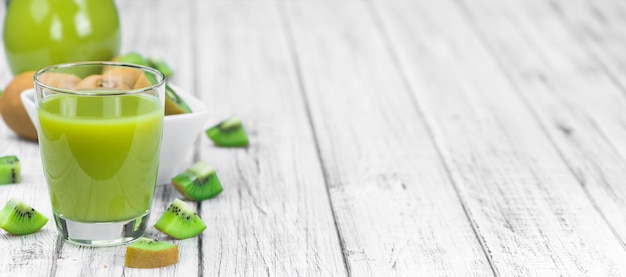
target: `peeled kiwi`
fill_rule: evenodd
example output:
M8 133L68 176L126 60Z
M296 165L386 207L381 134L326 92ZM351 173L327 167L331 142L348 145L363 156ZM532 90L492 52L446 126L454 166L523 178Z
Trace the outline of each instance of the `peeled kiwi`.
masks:
M33 233L41 229L47 222L49 219L28 205L14 198L11 198L2 210L0 210L0 227L9 233L15 235L24 235Z
M128 245L126 249L125 260L125 266L133 268L155 268L164 267L178 263L178 246L172 243L162 242L149 238L141 237L134 242Z
M233 116L206 130L207 135L217 146L230 147L236 147L247 146L249 143L248 135L247 134L240 119L237 116Z
M186 203L179 199L175 199L168 208L161 216L154 227L160 231L176 239L184 239L193 237L199 234L206 229L206 225L204 223L199 217Z
M223 191L223 188L219 179L218 178L214 168L205 162L199 161L191 167L187 169L182 173L177 175L171 180L176 189L188 199L191 200L200 201L214 197Z
M15 155L9 156L0 157L0 184L8 184L19 183L21 180L21 167L19 159Z

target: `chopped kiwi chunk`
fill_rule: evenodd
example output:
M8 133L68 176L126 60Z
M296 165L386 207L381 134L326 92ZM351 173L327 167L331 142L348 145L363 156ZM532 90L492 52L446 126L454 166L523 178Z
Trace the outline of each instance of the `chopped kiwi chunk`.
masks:
M199 161L191 167L187 169L182 173L177 175L171 180L176 189L188 199L191 200L200 201L214 197L223 191L223 188L219 179L218 178L214 168L205 162Z
M165 109L166 114L176 114L191 113L192 111L188 105L170 86L166 84L166 88L165 95L166 96Z
M199 234L206 229L206 225L204 223L199 217L186 203L179 199L175 199L165 212L161 216L154 227L160 231L176 239L184 239L193 237Z
M207 135L217 146L230 147L238 147L247 146L249 143L249 139L245 129L239 117L233 116L206 130Z
M150 62L150 67L154 68L158 70L167 78L171 77L173 74L173 70L163 59L153 56L148 59L149 64Z
M174 244L165 242L161 242L157 240L143 237L141 237L134 242L128 245L126 249L125 260L125 266L133 268L156 268L169 266L178 263L178 246Z
M20 162L17 156L12 155L8 156L0 157L0 184L8 184L19 183L21 180L21 167Z
M15 235L24 235L33 233L41 229L47 222L48 218L43 215L30 206L12 197L7 203L1 211L0 209L0 227L9 233Z
M125 54L118 57L117 61L125 63L140 65L148 67L150 67L150 64L143 56L136 52L130 52Z
M167 78L173 74L173 70L163 60L153 57L149 59L144 58L143 56L135 52L131 52L118 57L116 61L127 63L140 65L157 69ZM191 113L192 111L188 105L170 86L166 84L165 114L168 115ZM145 76L148 80L150 84L154 85L157 81L151 74L145 74Z

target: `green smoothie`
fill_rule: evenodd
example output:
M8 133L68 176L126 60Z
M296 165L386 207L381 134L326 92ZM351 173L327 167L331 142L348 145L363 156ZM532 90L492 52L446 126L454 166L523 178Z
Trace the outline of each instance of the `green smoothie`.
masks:
M149 211L156 183L163 118L163 108L156 97L145 95L134 95L95 97L64 95L55 95L43 99L39 106L39 138L45 175L47 180L53 209L55 213L66 219L83 222L108 222L128 220L145 214Z

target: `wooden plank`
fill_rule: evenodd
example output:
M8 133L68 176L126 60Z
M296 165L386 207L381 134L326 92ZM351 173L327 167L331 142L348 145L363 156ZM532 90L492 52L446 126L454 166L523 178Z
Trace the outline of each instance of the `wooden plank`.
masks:
M626 2L610 0L593 1L575 0L567 4L551 1L545 2L554 13L558 17L569 27L571 35L591 56L599 61L590 68L597 71L602 75L603 80L608 77L613 84L614 89L619 89L621 95L626 94L626 55L623 51L626 44ZM615 120L622 114L621 110L611 108L619 114L605 114L605 121L617 123L619 121L619 126L611 126L610 130L606 130L608 138L622 157L626 157L626 131L623 127L623 120ZM608 105L615 104L609 101ZM624 102L620 101L618 106ZM594 87L589 88L595 91Z
M388 44L364 2L356 1L317 2L313 1L280 2L287 7L288 23L293 37L294 52L322 161L349 272L353 276L369 276L456 275L487 276L493 273L453 187L423 119L410 94L388 48Z
M571 1L561 9L544 1L527 1L522 5L495 4L489 1L488 9L474 9L474 3L466 5L486 41L529 107L535 113L568 165L591 198L597 208L607 220L623 245L626 240L626 189L622 184L626 176L626 160L619 150L625 148L623 124L626 120L623 112L626 108L626 100L621 89L598 59L584 47L584 37L580 36L591 26L596 26L600 23L590 7L580 1ZM596 19L591 22L574 26L570 30L560 19L559 13L584 16L588 19ZM593 41L612 41L618 38L618 34L605 32L601 35L597 33ZM609 55L611 61L626 58L622 52L598 51L604 55ZM622 29L626 28L626 21L621 22ZM617 24L612 26L613 31L619 29Z
M626 86L623 78L626 74L626 55L622 52L623 48L626 43L626 30L623 25L626 25L626 2L618 0L600 0L596 1L582 0L576 0L565 3L546 0L546 5L549 5L554 12L571 30L572 35L590 51L592 55L600 60L608 72L613 76L613 80L619 84L623 90Z
M142 0L138 1L117 1L121 21L122 41L121 53L135 51L145 56L157 56L166 60L175 69L175 75L171 81L181 88L193 91L193 81L191 44L192 38L188 33L180 30L188 30L190 21L181 19L172 20L172 15L189 15L192 8L192 3L188 1L162 0L163 1ZM157 269L136 269L124 267L125 246L102 248L78 247L74 245L65 243L60 246L57 261L56 276L94 276L98 275L135 276L195 276L200 274L198 265L199 253L198 246L199 242L198 238L182 240L175 240L156 230L153 226L158 218L175 198L180 196L175 192L170 185L158 185L155 194L152 212L148 226L146 236L177 244L179 248L179 263L173 266ZM191 158L180 167L190 165ZM193 208L195 203L189 203Z
M37 144L19 138L5 125L4 121L0 120L0 156L11 155L17 155L21 162L22 182L18 184L0 185L0 210L11 197L13 197L31 205L51 220L52 215L47 188L44 178ZM42 230L34 234L23 236L12 236L0 229L0 276L18 276L27 272L34 276L44 276L49 274L50 270L54 268L55 262L54 258L57 241L57 233L53 221L49 220ZM0 90L3 90L12 79L12 75L6 62L4 48L0 52ZM3 1L0 5L0 15L4 18L6 8ZM2 30L4 21L0 19L0 30Z
M209 106L212 124L232 115L241 116L252 143L246 148L215 148L207 137L201 141L200 159L213 164L225 190L216 198L201 202L200 214L209 227L202 235L202 266L205 275L220 276L342 276L346 274L332 213L305 106L298 87L283 28L274 1L196 1L192 32L197 44L195 72L201 97Z
M558 153L535 118L491 56L454 4L449 1L375 1L382 15L385 28L390 36L412 90L424 113L469 213L498 275L509 276L584 275L618 276L626 273L623 261L626 254L621 244ZM487 9L481 17L496 16L500 11L489 10L498 1L468 2L475 10ZM532 30L536 34L562 36L541 25ZM499 22L492 22L494 29L504 28L497 33L508 31L521 36L515 29L508 29ZM550 97L536 94L532 103L548 101ZM506 10L512 13L519 6L513 6ZM550 56L556 62L564 56ZM523 5L525 1L518 1L513 4ZM559 49L560 45L545 46ZM514 50L510 55L518 55ZM526 18L532 20L529 13Z
M31 235L19 236L11 235L0 229L0 244L2 248L0 252L0 276L16 276L26 272L36 275L46 275L54 268L57 239L57 232L54 223L47 188L43 174L37 143L29 142L18 139L12 131L11 132L2 121L0 125L0 156L11 155L17 155L20 160L22 173L22 181L18 184L0 185L0 210L10 198L16 198L32 206L44 215L49 218L48 223L39 231Z

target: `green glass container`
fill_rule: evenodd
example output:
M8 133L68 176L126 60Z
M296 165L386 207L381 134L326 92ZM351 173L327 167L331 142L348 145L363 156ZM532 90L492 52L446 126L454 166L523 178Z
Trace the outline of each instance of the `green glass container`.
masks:
M55 64L80 61L108 61L119 53L121 39L119 18L116 6L113 0L10 0L8 4L4 24L3 37L4 49L9 67L14 75L31 70L37 70Z

